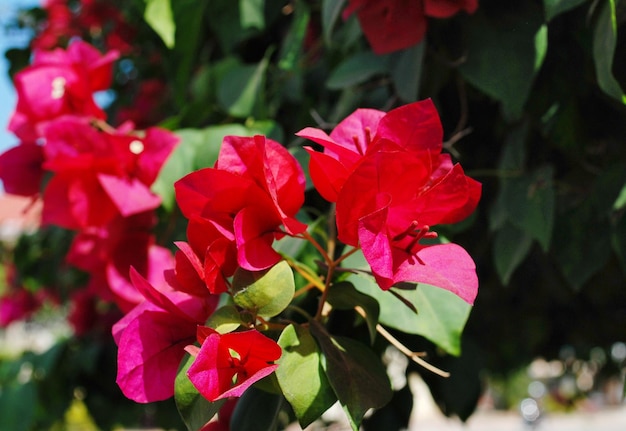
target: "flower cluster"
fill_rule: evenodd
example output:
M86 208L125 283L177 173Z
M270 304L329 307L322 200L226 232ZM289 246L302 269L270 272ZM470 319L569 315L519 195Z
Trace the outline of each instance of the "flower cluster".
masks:
M468 13L474 13L478 6L478 0L348 0L348 6L343 13L344 20L356 12L357 16L363 31L374 52L378 54L384 54L402 49L407 48L420 42L426 34L428 18L448 18L461 11Z
M151 231L156 221L154 212L162 200L150 190L163 164L179 140L170 132L154 127L138 132L130 122L115 128L105 123L106 113L95 101L94 94L111 86L114 62L120 56L115 50L103 54L85 41L75 40L65 49L35 50L32 64L17 73L15 79L18 101L8 127L21 143L0 155L0 177L7 192L43 200L42 224L57 226L77 232L66 260L91 275L87 291L94 297L115 303L121 310L128 311L143 299L130 282L127 269L132 265L152 280L154 271L173 258L169 250L158 246ZM87 330L84 324L78 324L75 329L80 333ZM84 302L87 298L83 293L73 297ZM86 322L84 318L77 318L74 322ZM45 177L45 189L39 191Z
M311 156L310 172L316 187L327 200L336 202L338 238L346 244L361 247L379 285L383 290L403 281L428 283L450 290L471 304L477 293L478 283L472 258L460 247L453 244L424 245L421 240L438 236L431 229L434 225L455 223L467 217L476 208L481 192L480 184L465 175L460 165L453 165L449 155L441 153L443 132L436 109L430 99L398 108L388 113L370 109L360 109L341 122L329 136L317 129L308 128L297 133L325 147L322 153L306 148Z
M72 37L94 36L103 37L104 46L110 50L116 50L123 53L127 53L132 50L132 45L136 31L125 19L119 9L109 0L79 0L75 2L68 0L43 0L42 7L46 13L46 20L37 37L33 39L32 46L37 49L45 50L64 45Z
M226 136L215 166L190 173L175 183L177 203L188 221L187 241L178 241L175 262L158 280L149 281L131 269L131 281L145 299L113 327L118 347L118 383L128 397L140 403L161 400L174 394L177 371L186 351L193 359L185 374L201 395L212 402L242 395L245 390L280 367L281 346L261 332L276 327L266 319L280 314L294 298L288 278L274 277L267 284L259 283L284 259L273 247L276 240L287 236L309 241L320 250L329 268L323 287L320 308L333 284L333 269L342 261L327 254L297 218L304 201L305 178L296 160L281 144L259 135L251 137ZM323 153L306 146L310 156L309 170L317 191L336 206L337 239L354 250L361 249L381 290L403 282L426 283L449 290L471 304L478 290L474 263L464 249L454 244L426 244L421 240L436 237L433 225L458 222L473 212L481 193L480 184L464 175L462 168L442 152L442 129L434 104L429 99L385 112L361 108L341 122L330 134L308 127L297 134L323 146Z

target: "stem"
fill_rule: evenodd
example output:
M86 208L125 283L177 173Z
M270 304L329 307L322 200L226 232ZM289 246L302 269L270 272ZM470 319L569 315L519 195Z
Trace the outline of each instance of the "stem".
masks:
M416 363L426 369L438 375L446 378L450 376L450 373L442 370L436 367L422 359L421 356L425 356L425 353L421 352L414 352L409 349L391 334L381 325L377 323L376 328L378 333L379 333L401 352ZM360 307L358 306L354 308L362 317L366 318L366 312Z
M335 265L337 265L341 263L342 261L356 252L360 250L360 247L356 247L351 250L347 252L341 256L335 261Z
M325 261L330 265L332 261L328 253L327 252L307 231L302 232L302 237L311 243L318 251L322 256L324 260Z

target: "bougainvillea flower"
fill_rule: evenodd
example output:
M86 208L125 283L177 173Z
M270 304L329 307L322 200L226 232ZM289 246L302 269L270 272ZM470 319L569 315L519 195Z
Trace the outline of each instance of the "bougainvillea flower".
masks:
M427 16L435 18L447 18L461 11L464 11L470 14L474 13L478 7L478 0L424 0L424 11Z
M377 151L388 147L393 149L401 148L411 152L421 153L426 158L430 153L435 159L432 163L437 164L441 154L443 130L437 111L432 101L428 99L397 108L387 113L372 109L358 109L338 124L329 135L318 129L307 127L296 134L311 140L324 147L322 154L309 147L305 147L311 157L309 167L311 177L316 188L323 197L331 202L336 202L340 191L348 177L365 155L370 153L374 147Z
M0 155L0 179L3 183L5 191L10 194L25 196L32 196L39 193L44 172L42 168L42 164L44 160L43 150L41 146L33 143L24 143L9 149Z
M138 274L135 270L131 269L131 280L147 300L137 306L113 326L113 337L118 346L118 364L117 383L126 397L137 402L145 403L163 400L173 396L175 379L179 365L185 353L185 347L196 340L196 326L203 324L214 311L217 304L218 296L197 297L170 289L158 289Z
M194 263L192 259L188 262L197 268L203 265L205 278L214 276L225 267L230 269L221 272L226 276L232 275L235 267L230 259L233 248L228 242L235 246L237 260L236 264L251 271L267 269L279 261L280 257L272 248L272 242L286 234L298 234L306 229L306 225L298 221L295 216L304 200L304 176L295 158L281 145L262 136L249 137L226 137L215 167L199 170L184 177L175 184L176 198L183 215L195 223L194 232L188 231L188 238L200 262ZM201 275L202 271L195 270Z
M31 42L31 46L35 49L49 50L61 45L72 37L80 35L80 31L74 24L72 11L67 3L67 0L46 0L42 2L42 7L46 13L46 20L38 34Z
M279 215L285 230L291 234L302 233L307 226L293 218L301 207L304 201L305 178L301 168L296 159L280 144L263 136L258 135L253 137L226 136L223 141L215 168L234 173L250 179L266 192L273 204L275 213Z
M177 142L175 135L160 129L148 129L144 136L99 131L81 117L64 117L48 124L44 131L45 142L44 149L46 160L44 168L55 173L44 191L44 205L43 222L57 225L71 229L80 229L89 226L104 226L118 215L128 216L155 209L160 203L160 198L150 191L150 187L163 163Z
M22 288L14 289L0 296L0 328L4 328L13 322L25 319L30 316L41 307L41 301L34 294L27 290Z
M15 75L14 82L18 98L16 109L9 122L8 129L24 141L35 142L40 135L39 128L47 122L65 115L73 115L104 119L106 113L94 103L93 92L110 88L113 71L112 65L119 55L116 51L111 51L103 55L95 48L82 41L77 41L69 45L67 50L57 49L50 51L37 51L34 55L33 63Z
M363 32L375 53L384 54L410 47L421 41L426 33L427 23L422 4L422 0L348 0L348 6L343 13L344 20L352 14L356 13Z
M189 221L187 229L187 235L189 242L176 242L175 245L179 248L176 252L176 266L174 272L179 285L179 290L196 295L204 295L208 291L214 294L226 292L228 287L227 279L233 275L237 267L237 253L234 235L221 229L217 229L211 220L194 215Z
M156 285L163 283L163 268L170 268L174 266L174 258L169 250L157 245L152 229L156 221L155 215L151 211L128 217L119 216L104 227L88 227L80 231L73 240L66 261L76 267L89 273L91 290L103 300L115 302L122 311L128 311L144 299L143 295L133 286L129 276L129 270L131 266L151 283Z
M187 373L190 380L199 392L208 400L212 402L224 398L241 396L246 389L256 382L272 373L279 366L272 363L279 359L282 353L280 346L273 340L254 330L221 334L208 327L198 327L198 337L201 347L189 346L186 350L196 358Z
M324 150L320 153L309 147L305 147L310 156L309 172L317 190L327 201L336 202L339 191L352 170L366 152L381 118L385 116L385 112L372 109L358 109L337 125L329 135L321 130L309 127L300 131L295 135L309 139L323 146Z
M339 195L336 212L337 218L338 238L345 243L354 246L360 245L380 287L384 289L403 281L428 283L452 291L468 302L473 302L477 292L477 281L474 264L468 254L460 247L451 245L425 245L422 240L436 236L430 229L434 225L458 222L466 217L476 208L481 192L480 184L465 175L460 165L452 165L447 157L442 157L439 165L433 165L433 158L429 152L420 153L399 149L373 152L365 157L346 182Z
M363 32L374 52L380 55L407 48L421 42L425 36L428 24L427 17L446 18L462 11L472 14L478 8L478 0L349 0L347 8L343 11L343 18L347 19L351 14L356 13Z

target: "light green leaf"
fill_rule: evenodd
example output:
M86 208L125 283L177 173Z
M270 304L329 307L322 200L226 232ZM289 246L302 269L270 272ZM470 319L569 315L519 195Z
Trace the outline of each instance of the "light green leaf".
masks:
M310 328L322 351L322 366L337 397L347 415L353 430L357 431L364 415L370 408L379 408L387 404L391 400L393 392L385 369L380 358L367 346L350 338L329 335L325 328L316 321L310 321Z
M419 284L416 290L402 290L397 292L418 309L418 315L390 292L381 290L370 275L362 274L356 274L347 278L359 291L376 299L380 305L380 324L408 333L422 335L452 355L459 355L461 351L461 335L472 307L454 294L443 289L423 284ZM369 270L369 266L360 252L354 254L345 260L344 267L365 270Z
M388 56L379 56L369 51L365 52L360 52L342 61L331 73L326 83L327 87L331 89L342 89L348 87L357 85L365 82L374 76L380 74L387 72L388 68Z
M228 333L233 331L243 324L241 317L236 307L231 305L225 305L214 311L206 322L206 326L211 328L222 334Z
M282 333L278 341L283 351L278 367L275 373L283 394L292 407L301 427L304 428L319 418L326 410L332 406L337 399L321 366L319 349L317 344L309 331L300 326L289 325Z
M240 20L242 28L255 28L262 31L265 27L265 19L264 14L265 0L239 0L240 16Z
M189 431L196 431L203 427L219 410L222 406L225 400L220 400L213 403L210 402L200 395L187 376L187 372L195 358L186 354L178 371L175 381L175 402L178 410L183 420Z
M532 245L532 238L522 230L513 226L509 223L505 223L496 233L493 245L493 252L496 269L503 284L508 284L510 278L517 267L521 264L528 254Z
M617 28L615 0L604 1L595 25L593 39L593 54L598 84L603 91L608 95L626 104L626 95L618 82L613 75L612 69L614 56L617 43Z
M587 1L588 0L543 0L546 22L551 20L558 15L574 8Z
M268 270L255 272L249 271L239 267L233 276L232 285L234 293L233 299L236 304L244 309L256 311L260 315L266 317L272 317L283 311L289 304L293 298L295 290L295 285L293 273L289 265L286 261L281 261Z
M515 22L506 26L500 23L490 21L479 12L470 20L467 35L468 56L466 62L461 65L460 70L467 81L501 103L506 118L512 121L520 117L532 86L534 78L542 64L547 48L547 34L540 11L533 8L520 11Z
M621 189L618 196L613 205L613 210L619 210L625 207L626 205L626 184L624 184Z
M146 7L144 13L144 19L161 38L166 46L171 49L175 46L175 38L176 26L173 15L170 0L146 0Z

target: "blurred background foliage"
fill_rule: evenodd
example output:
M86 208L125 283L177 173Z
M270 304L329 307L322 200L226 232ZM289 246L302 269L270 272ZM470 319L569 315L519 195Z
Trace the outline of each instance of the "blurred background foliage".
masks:
M446 381L419 370L444 413L465 419L472 414L488 380L496 390L506 378L518 383L520 372L539 356L566 364L569 357L593 364L593 384L576 390L581 394L598 388L606 378L622 373L624 357L611 357L611 348L626 340L626 95L626 3L613 0L481 0L474 15L460 14L445 20L429 19L427 37L418 45L386 55L373 54L354 15L345 20L340 16L346 1L324 0L129 0L111 2L133 26L128 36L117 26L79 35L105 50L113 33L130 46L117 65L114 88L102 97L114 123L132 119L141 127L157 124L176 131L183 141L168 161L153 189L163 197L159 242L167 246L184 234L184 226L178 219L171 184L187 172L213 164L222 135L263 133L286 144L302 161L301 140L293 134L305 126L330 128L358 107L369 107L384 110L425 98L433 98L443 122L445 147L471 176L483 183L483 195L477 214L457 227L443 227L440 233L465 247L478 265L480 293L463 333L461 357L449 356L418 335L403 340L411 349L432 352L435 364L453 373ZM76 398L84 403L99 427L139 423L176 427L164 420L173 407L138 406L123 400L114 382L115 350L103 333L100 339L69 337L42 355L31 354L0 362L0 428L15 430L41 429L56 423ZM69 233L54 229L23 237L11 251L20 278L29 289L56 286L62 294L81 284L81 275L62 263ZM40 29L46 17L43 9L24 10L14 24ZM6 53L13 74L28 63L31 50L14 48ZM312 210L324 208L321 200L310 187L306 203ZM14 408L26 422L5 424ZM507 394L500 398L500 407L512 407ZM595 360L592 352L604 352L605 361ZM29 385L17 384L30 370ZM398 393L397 405L412 394Z

